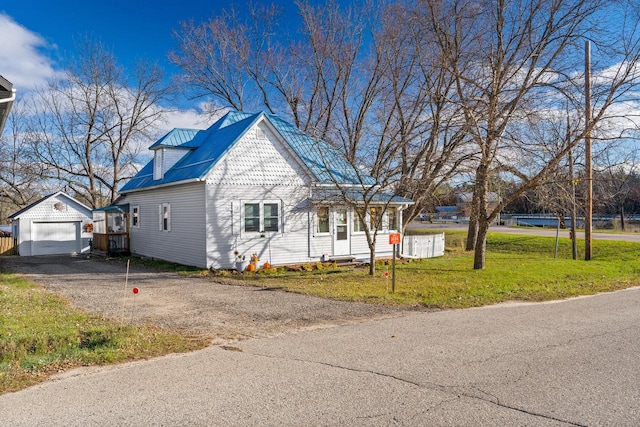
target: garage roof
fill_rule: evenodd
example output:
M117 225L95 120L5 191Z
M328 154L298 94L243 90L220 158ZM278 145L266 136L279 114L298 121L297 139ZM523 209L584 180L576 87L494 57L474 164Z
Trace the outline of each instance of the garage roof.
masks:
M23 208L9 216L8 219L12 220L17 219L26 212L30 210L37 205L49 199L54 198L60 196L64 197L77 204L88 211L90 216L91 209L82 203L78 201L72 197L61 191L45 196L38 200Z

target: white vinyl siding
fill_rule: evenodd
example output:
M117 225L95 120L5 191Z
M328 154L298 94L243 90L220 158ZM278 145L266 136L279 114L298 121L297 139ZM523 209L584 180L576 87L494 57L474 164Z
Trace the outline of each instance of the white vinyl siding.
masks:
M233 268L234 249L247 256L256 252L262 262L268 261L273 264L281 264L309 262L309 219L308 210L298 208L304 204L308 196L308 189L286 187L269 189L258 187L209 186L207 209L208 224L207 233L209 237L207 252L209 266L215 268ZM264 204L276 204L273 200L273 196L280 196L278 202L278 233L261 228L257 231L245 232L245 203L251 203L257 200L265 200L260 211L264 221ZM234 200L238 194L248 196L247 200Z
M238 186L255 186L269 188L296 186L304 186L308 184L309 178L306 171L290 148L279 140L270 130L266 128L260 130L267 137L258 139L255 132L247 132L243 138L229 151L210 173L207 178L208 184Z
M308 262L311 258L310 251L310 212L307 206L309 175L293 153L265 123L259 123L260 131L250 131L224 156L207 177L207 234L208 238L207 261L209 268L233 268L234 249L247 256L257 253L261 261L279 264ZM259 231L245 232L246 220L245 203L262 203L260 208ZM268 210L265 216L265 203ZM269 204L277 205L277 209ZM255 229L253 221L251 227Z
M126 201L132 205L137 205L140 209L140 227L131 229L131 251L135 254L203 268L206 268L206 222L204 194L204 183L193 183L140 192L135 192L126 195ZM161 230L161 208L164 203L170 206L170 232Z

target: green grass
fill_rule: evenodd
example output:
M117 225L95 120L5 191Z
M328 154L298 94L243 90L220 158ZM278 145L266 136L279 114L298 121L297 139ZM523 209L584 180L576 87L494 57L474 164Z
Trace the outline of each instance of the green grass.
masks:
M209 342L203 338L189 337L151 326L142 327L129 325L122 326L117 322L72 308L67 301L58 296L48 292L21 276L0 272L0 394L21 389L41 381L54 373L78 366L107 364L148 358L165 354L191 351L206 346Z
M189 275L206 274L208 270L197 267L184 265L162 260L147 258L132 257L130 260L132 264L141 265L157 270L173 272L182 275ZM126 258L122 258L121 261L125 262Z
M485 270L472 270L473 254L463 250L466 232L462 231L446 231L447 251L444 257L398 263L396 267L396 292L391 294L391 279L384 276L385 270L391 272L388 260L378 263L375 276L368 276L368 268L322 270L310 272L257 274L243 275L242 279L258 286L281 287L290 291L349 301L416 306L445 309L473 307L509 301L544 301L617 290L640 284L640 269L636 261L640 258L640 243L613 241L593 241L593 259L588 262L583 260L583 252L581 247L578 260L571 259L570 239L560 239L558 258L554 259L555 238L495 233L489 234Z

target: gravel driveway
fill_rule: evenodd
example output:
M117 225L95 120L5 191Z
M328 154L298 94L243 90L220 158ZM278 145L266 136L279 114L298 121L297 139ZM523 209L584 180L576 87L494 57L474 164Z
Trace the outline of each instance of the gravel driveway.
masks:
M221 344L252 338L273 336L304 329L326 327L386 317L402 316L407 313L408 309L336 301L255 287L221 283L214 278L181 276L174 273L163 272L137 265L131 265L127 281L125 260L82 256L34 256L30 257L0 257L0 264L5 269L26 275L50 291L63 295L74 305L121 321L139 323L150 323L182 332L210 337L213 344ZM140 290L136 296L132 291L134 286Z

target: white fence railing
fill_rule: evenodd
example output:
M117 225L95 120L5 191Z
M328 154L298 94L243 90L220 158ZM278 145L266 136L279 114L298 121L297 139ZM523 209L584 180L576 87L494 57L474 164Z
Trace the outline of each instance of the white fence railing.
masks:
M443 256L445 251L445 237L444 232L440 234L424 235L416 235L404 236L401 256L407 258L427 258Z

